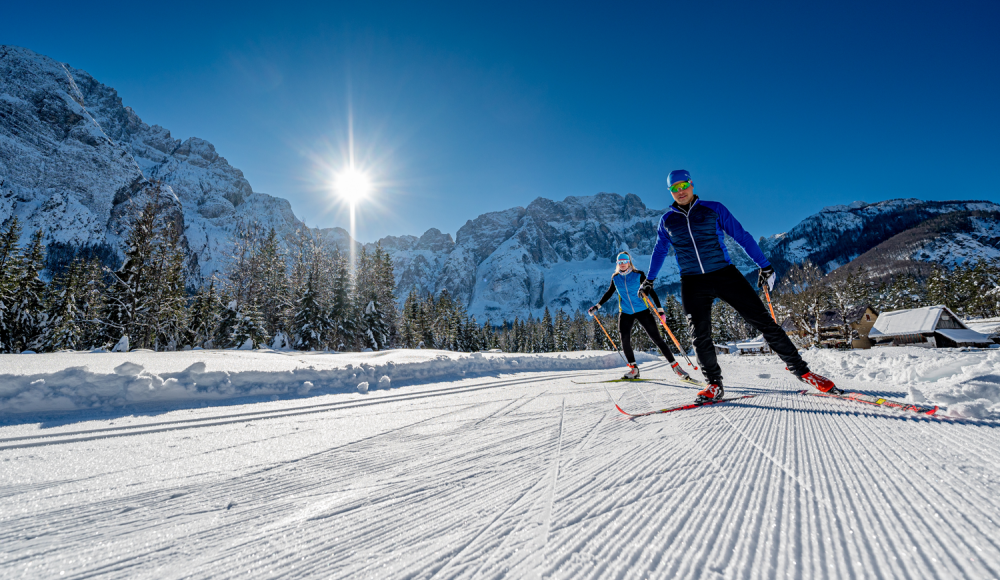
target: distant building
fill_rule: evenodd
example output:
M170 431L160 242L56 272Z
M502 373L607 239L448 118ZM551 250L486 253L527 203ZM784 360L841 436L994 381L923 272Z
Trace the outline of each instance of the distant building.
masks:
M868 336L876 345L910 345L931 348L952 348L966 346L987 347L994 343L988 336L970 329L949 309L943 305L882 313L877 319Z
M868 304L856 306L848 311L846 315L842 317L839 310L828 310L821 313L818 327L820 345L830 348L845 348L866 349L871 348L872 342L869 338L869 333L878 318L878 313ZM809 342L808 338L815 336L815 318L809 319L807 328L799 328L791 318L787 318L780 326L791 336L798 337L798 343Z
M714 343L715 350L717 354L732 354L739 351L734 341L729 343L723 344Z
M772 352L763 335L759 335L759 336L748 341L736 343L736 347L741 355L756 355L769 354Z

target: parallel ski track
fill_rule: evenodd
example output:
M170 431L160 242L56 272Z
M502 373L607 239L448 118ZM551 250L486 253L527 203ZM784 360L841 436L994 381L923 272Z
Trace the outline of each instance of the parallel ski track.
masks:
M448 416L465 412L471 407L465 404L460 408L408 426L394 432L383 433L369 441L364 441L283 465L264 469L256 477L265 480L259 485L233 481L233 485L223 485L204 490L197 486L179 486L168 494L159 490L136 494L129 497L97 502L82 510L78 507L69 507L51 512L51 521L39 518L32 521L11 522L10 535L0 534L0 544L18 537L18 527L23 537L29 530L48 529L48 533L68 534L66 540L71 542L81 522L100 522L111 513L121 518L113 528L137 526L140 530L155 526L128 519L133 512L144 521L150 517L149 510L157 511L161 509L173 515L152 518L156 519L184 517L175 513L186 510L178 502L186 502L184 498L198 496L200 508L191 510L191 514L203 513L207 510L229 509L230 504L238 506L246 502L245 497L294 497L302 492L294 478L287 480L284 473L277 474L272 472L298 471L332 453L347 453L353 471L378 471L403 463L394 459L387 464L379 451L379 447L405 444L415 456L406 459L413 471L425 475L439 471L443 474L450 473L434 465L435 452L444 444L438 437L430 437L425 444L413 444L418 437L411 432L421 424L442 420ZM460 394L487 388L549 382L553 376L547 374L522 380L502 381L499 386L494 381L483 387L441 389L448 394ZM230 535L231 524L188 539L188 543L195 546L202 541L211 543ZM287 508L286 502L279 502L265 512L253 514L251 520L266 520ZM460 444L465 432L491 420L492 415L464 427L450 437L456 446ZM142 557L134 555L127 558L115 569L124 572L137 566L141 567ZM532 434L511 432L505 435L512 443ZM395 479L373 486L377 489L405 482L407 478ZM497 485L497 491L509 489L517 481L504 481ZM525 402L510 402L502 415L515 410ZM333 489L353 487L352 482L333 483ZM315 488L327 488L332 482L322 480L316 483ZM336 467L324 465L320 471L337 473ZM88 533L80 540L84 545L87 541ZM239 493L233 494L234 487L239 489ZM508 439L493 442L503 444ZM112 537L118 535L108 530ZM238 520L234 527L241 527ZM349 512L357 507L343 510ZM159 553L154 549L150 555ZM504 462L498 459L498 466ZM127 507L122 511L123 502Z
M223 425L266 419L273 419L356 408L389 403L422 399L547 380L583 374L592 374L599 371L569 371L538 377L513 379L438 389L413 393L404 393L383 396L371 401L353 401L328 403L262 411L167 421L76 431L46 433L0 439L0 450L27 448L70 443L100 439ZM19 441L32 441L28 443L13 443ZM43 440L60 438L51 442ZM661 364L649 368L658 368Z
M26 559L63 559L67 577L151 577L186 578L254 576L349 578L491 578L537 576L557 578L785 578L991 578L1000 576L1000 451L1000 432L994 426L934 421L888 411L879 413L841 401L795 396L780 391L756 397L739 406L713 406L631 422L617 413L600 392L577 404L564 394L589 392L545 384L540 392L498 389L490 402L470 402L462 391L428 417L379 435L244 474L221 477L212 485L179 484L92 501L71 493L63 506L31 513L31 518L0 518L0 544L7 552L0 569ZM689 389L646 389L658 406L688 400ZM631 387L618 395L637 408L645 403Z
M655 481L666 475L653 464L637 465L622 459L589 473L610 474L581 490L590 505L566 507L580 515L556 514L556 521L567 522L564 545L551 547L568 555L542 571L557 577L697 577L712 572L728 577L866 577L899 578L996 577L1000 548L987 532L995 529L1000 501L985 490L958 476L942 477L927 471L941 466L941 455L934 459L909 454L911 437L934 441L948 425L887 415L881 418L841 413L826 416L805 398L780 396L781 403L790 409L756 408L753 403L736 408L712 407L697 410L699 423L711 423L712 431L673 430L679 419L695 422L694 415L657 419L672 436L656 441L661 444L687 438L699 445L685 449L669 446L656 453L672 466L670 481ZM609 488L640 485L655 506L645 509L626 504L600 506ZM998 439L995 429L963 424L960 428L992 442L977 441L977 445L995 445ZM619 456L644 457L654 445L637 442L634 448L620 450ZM880 428L870 434L856 425L874 419ZM625 488L618 497L628 500L637 492ZM596 547L590 559L580 556L590 544ZM717 422L719 418L729 426L730 438ZM583 525L591 529L585 537L576 529ZM600 560L615 564L592 568ZM628 476L641 472L639 480ZM558 523L552 534L559 537Z

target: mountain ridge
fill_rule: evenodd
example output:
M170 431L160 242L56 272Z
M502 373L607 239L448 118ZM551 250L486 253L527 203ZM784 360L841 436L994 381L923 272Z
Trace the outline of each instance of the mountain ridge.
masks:
M466 222L453 236L431 227L421 235L386 236L376 242L360 244L342 228L309 228L297 217L286 199L254 191L247 179L203 138L175 139L167 128L145 123L115 92L85 72L23 48L0 45L0 216L4 223L16 214L24 224L25 240L35 228L45 229L51 264L88 251L112 265L121 257L122 236L134 207L157 198L183 227L188 254L187 285L193 290L225 267L235 229L255 221L266 229L273 227L288 249L301 231L308 229L321 244L344 251L381 244L395 260L398 301L402 302L411 291L436 293L447 290L482 322L541 315L545 308L575 310L591 306L606 289L617 251L629 250L639 268L647 268L663 209L648 208L638 195L602 192L586 196L568 196L560 201L539 197L526 206L484 213ZM780 272L808 258L829 272L928 220L951 212L1000 212L1000 205L983 201L924 202L913 198L824 207L785 233L760 238L762 248ZM657 280L660 291L677 293L680 280L675 261L668 258ZM726 243L735 265L752 278L757 265L727 236ZM992 223L982 222L978 239L964 241L966 260L995 232ZM926 251L928 256L958 255L944 247Z

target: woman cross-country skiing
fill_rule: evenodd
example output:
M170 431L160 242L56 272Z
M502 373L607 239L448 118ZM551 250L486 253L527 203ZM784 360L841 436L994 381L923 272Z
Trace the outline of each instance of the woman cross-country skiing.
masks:
M695 195L691 177L687 170L675 170L668 175L668 185L675 201L661 219L658 228L658 239L651 258L648 279L643 282L643 291L649 293L671 246L673 245L681 276L682 303L690 324L694 346L708 385L706 389L698 393L697 403L724 398L721 369L718 363L712 338L711 317L712 304L717 298L728 303L764 337L770 347L799 379L823 392L840 393L832 381L809 371L808 367L787 335L770 315L757 293L732 263L723 241L725 233L731 235L760 268L757 286L773 288L776 273L753 237L747 232L722 203L701 200Z
M634 322L638 322L671 364L672 368L680 378L690 380L689 375L679 366L659 332L654 316L647 307L639 291L646 278L645 273L634 268L630 255L626 252L621 252L617 257L617 266L608 289L599 302L587 310L589 315L594 316L597 310L617 292L619 300L619 317L618 326L623 349L628 363L628 369L623 379L639 379L639 373L631 343L631 333ZM658 296L651 289L643 293L661 310Z

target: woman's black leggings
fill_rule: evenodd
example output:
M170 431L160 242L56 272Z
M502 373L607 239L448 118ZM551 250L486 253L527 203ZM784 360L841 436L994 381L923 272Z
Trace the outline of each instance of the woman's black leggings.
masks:
M658 329L654 314L647 309L634 314L620 312L618 326L624 352L629 363L634 363L635 359L631 341L631 334L633 323L637 321L660 350L669 362L674 362L674 358Z

